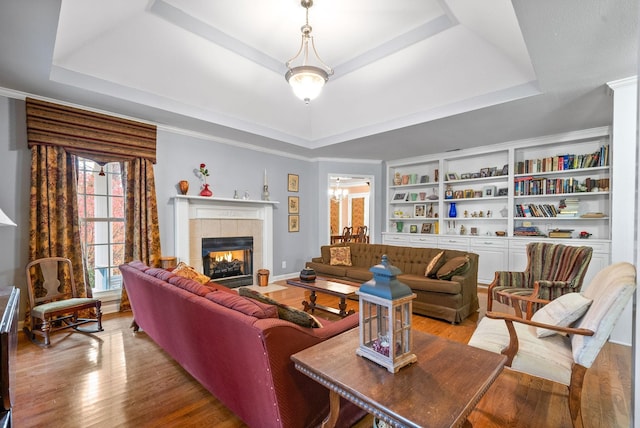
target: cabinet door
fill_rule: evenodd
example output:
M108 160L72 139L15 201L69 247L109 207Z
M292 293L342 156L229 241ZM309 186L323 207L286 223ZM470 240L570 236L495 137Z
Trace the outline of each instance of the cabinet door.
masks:
M471 243L470 251L479 255L478 276L478 283L488 285L493 281L495 272L508 270L508 246L506 241L483 239Z
M469 238L462 238L454 236L449 237L445 236L439 236L438 239L438 247L442 249L449 249L463 251L468 251L469 245Z

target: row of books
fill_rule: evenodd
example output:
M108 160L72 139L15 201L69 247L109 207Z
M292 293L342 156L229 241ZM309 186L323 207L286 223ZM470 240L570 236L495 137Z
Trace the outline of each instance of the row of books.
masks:
M609 191L609 178L587 178L582 181L572 178L519 177L514 180L514 196L540 195L555 194L574 193L598 191Z
M558 211L554 205L548 204L530 204L526 205L520 204L516 204L516 217L554 217L558 216Z
M533 159L516 162L515 171L516 174L523 174L567 170L585 168L609 166L609 144L600 147L600 149L592 153L579 155L571 154L549 157L538 159Z
M540 233L540 232L537 227L533 226L520 226L518 227L514 227L514 236L544 236L544 234Z

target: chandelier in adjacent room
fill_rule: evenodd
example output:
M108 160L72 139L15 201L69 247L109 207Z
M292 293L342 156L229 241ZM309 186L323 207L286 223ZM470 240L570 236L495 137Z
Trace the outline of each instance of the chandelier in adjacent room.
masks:
M345 188L341 188L340 185L340 180L339 176L336 180L336 186L330 189L329 191L330 197L336 201L340 201L344 198L348 196L349 192L349 190Z
M285 75L286 80L291 86L295 95L307 104L318 96L327 80L334 73L333 69L324 63L320 58L316 50L313 37L311 34L312 28L309 24L309 9L313 4L313 0L301 0L301 4L306 10L306 23L301 27L302 37L301 45L296 55L286 62L286 66L288 70ZM318 65L313 65L309 56L311 52L315 57L314 61Z

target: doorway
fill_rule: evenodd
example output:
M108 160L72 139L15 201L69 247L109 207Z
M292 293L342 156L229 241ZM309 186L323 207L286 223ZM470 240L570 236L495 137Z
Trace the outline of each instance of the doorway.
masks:
M329 243L341 242L344 228L351 228L352 233L356 233L359 227L366 226L367 236L372 236L373 226L373 176L357 176L346 174L329 174L328 179L329 214Z

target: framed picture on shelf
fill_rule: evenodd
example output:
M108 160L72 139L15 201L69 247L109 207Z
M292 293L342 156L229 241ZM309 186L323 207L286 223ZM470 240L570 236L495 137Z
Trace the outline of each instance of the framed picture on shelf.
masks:
M289 196L288 199L288 213L291 214L299 214L299 197L297 196Z
M458 180L459 178L457 173L447 173L447 180L449 181Z
M427 175L422 175L420 178L420 183L429 183L429 176Z
M481 173L479 172L475 173L473 173L471 178L479 178L481 177Z
M453 198L456 199L463 199L464 197L464 191L462 190L456 190L455 192L454 190L454 194Z
M422 223L421 229L421 233L425 234L429 234L432 233L432 223Z
M489 169L489 176L497 176L498 174L498 172L497 167L493 167Z
M410 233L417 233L418 229L417 225L410 225Z
M293 192L298 192L299 190L299 176L296 174L288 174L288 191Z
M497 192L497 196L508 196L508 188L499 188Z
M502 175L508 175L508 164L505 164L502 169Z
M484 186L483 189L483 197L492 197L495 195L496 191L496 186Z
M474 190L472 189L466 189L464 192L464 198L473 198L474 196Z
M289 215L288 218L288 231L291 232L299 232L299 215Z
M474 196L472 197L479 198L483 197L483 192L481 191L474 191Z
M490 168L482 168L480 171L480 177L482 178L491 176L490 175Z
M468 179L472 178L470 173L463 173L460 175L460 179Z
M414 211L413 216L416 218L426 218L426 204L415 204L414 207Z
M393 200L396 201L405 201L407 197L407 192L396 192L393 197Z

